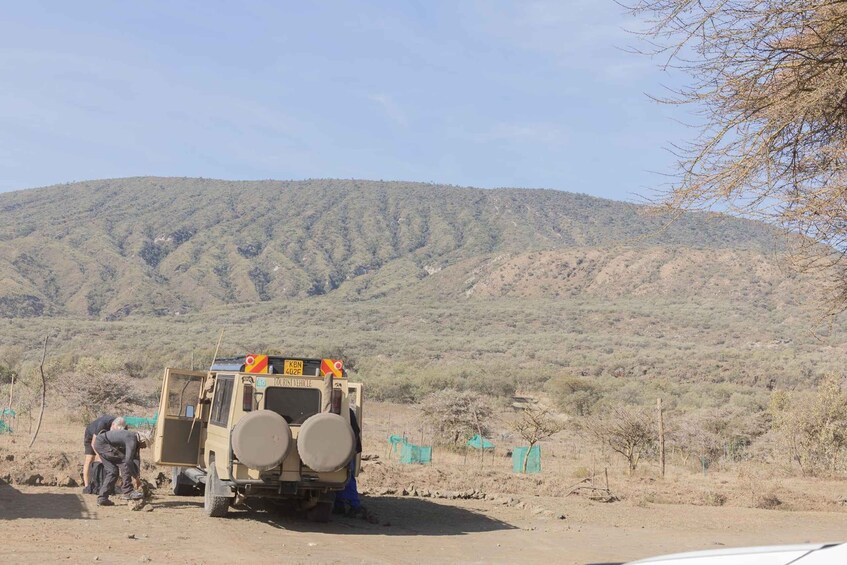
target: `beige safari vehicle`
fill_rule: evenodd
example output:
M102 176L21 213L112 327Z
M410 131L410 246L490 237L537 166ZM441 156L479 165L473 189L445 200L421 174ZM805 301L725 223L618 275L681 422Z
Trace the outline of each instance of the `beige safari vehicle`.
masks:
M361 462L356 448L360 439L354 431L353 414L361 427L362 409L362 384L348 382L342 362L334 360L245 355L240 357L217 359L207 373L168 367L164 375L154 443L154 459L156 464L173 466L172 489L175 495L204 494L204 512L211 517L224 517L234 502L250 498L274 499L295 504L313 521L328 521L336 491L344 489L350 475L358 475Z

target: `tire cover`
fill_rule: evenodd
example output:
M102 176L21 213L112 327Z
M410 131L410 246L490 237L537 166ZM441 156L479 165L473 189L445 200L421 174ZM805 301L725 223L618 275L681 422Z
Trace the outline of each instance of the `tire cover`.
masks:
M316 472L331 472L343 468L354 457L356 444L354 433L350 425L342 416L331 413L321 413L309 417L300 428L297 440L297 448L302 462Z
M292 443L291 430L284 418L275 412L268 410L258 410L243 416L233 429L231 436L233 452L240 462L253 469L265 470L278 466L287 455Z

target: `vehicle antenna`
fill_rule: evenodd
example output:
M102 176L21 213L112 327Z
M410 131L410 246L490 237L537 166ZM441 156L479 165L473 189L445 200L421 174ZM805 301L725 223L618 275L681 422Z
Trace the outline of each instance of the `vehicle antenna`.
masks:
M213 357L209 370L211 371L217 358L223 337L224 333L224 328L222 328L219 337L215 351Z
M195 425L199 417L202 417L202 410L195 409L194 415L189 434L186 440L186 443L190 442ZM224 328L222 328L219 337L209 370L211 371L217 358L223 337L224 333ZM198 394L198 409L199 405L200 396L204 393L202 387ZM192 369L193 367L193 360L192 362Z

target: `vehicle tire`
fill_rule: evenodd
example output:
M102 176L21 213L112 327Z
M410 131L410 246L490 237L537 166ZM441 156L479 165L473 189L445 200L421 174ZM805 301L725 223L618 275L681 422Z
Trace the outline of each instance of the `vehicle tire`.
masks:
M173 467L172 472L171 493L176 496L191 496L197 494L197 489L184 475L180 467Z
M306 517L308 521L319 523L326 523L330 521L334 503L333 501L319 501L316 506L310 509L306 513Z
M229 507L232 501L232 497L224 496L216 496L212 494L214 490L213 484L219 480L215 466L214 461L211 460L207 476L207 482L204 497L204 510L207 516L212 517L226 517Z

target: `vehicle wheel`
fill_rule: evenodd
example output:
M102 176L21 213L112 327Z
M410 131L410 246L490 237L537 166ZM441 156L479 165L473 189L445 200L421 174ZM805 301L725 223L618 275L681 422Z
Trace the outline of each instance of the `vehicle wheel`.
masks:
M213 486L218 480L217 473L213 460L210 464L207 476L207 482L204 497L204 510L208 517L226 517L232 498L227 496L216 496L211 493L215 490Z
M197 493L196 487L185 477L180 467L173 467L172 472L171 493L176 496L191 496Z
M333 501L319 501L316 506L310 509L306 513L306 517L308 521L320 523L326 523L330 521L334 503Z

